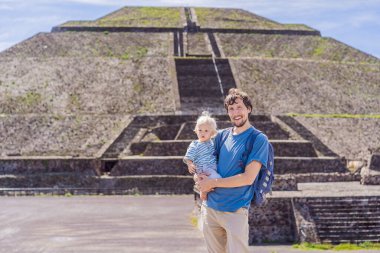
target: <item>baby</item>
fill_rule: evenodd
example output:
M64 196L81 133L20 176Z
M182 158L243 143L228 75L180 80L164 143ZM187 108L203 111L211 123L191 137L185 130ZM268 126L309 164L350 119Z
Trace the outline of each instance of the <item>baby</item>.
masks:
M212 139L217 133L217 127L215 119L210 116L208 112L205 111L197 120L196 125L194 130L197 135L198 139L191 142L187 150L186 154L184 158L184 162L188 165L188 169L190 173L202 174L206 174L210 178L222 178L217 172L217 164L215 156L213 155L214 151L214 143ZM203 192L200 192L200 196L202 200L207 200L207 193Z

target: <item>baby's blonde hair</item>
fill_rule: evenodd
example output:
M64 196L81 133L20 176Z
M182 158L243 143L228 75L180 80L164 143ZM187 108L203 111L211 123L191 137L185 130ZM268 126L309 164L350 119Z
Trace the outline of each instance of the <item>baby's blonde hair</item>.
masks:
M196 124L194 131L197 131L198 127L199 126L205 124L209 125L212 129L213 133L214 131L213 135L216 135L217 133L217 127L216 120L210 116L212 115L207 111L203 111L200 117L197 119Z

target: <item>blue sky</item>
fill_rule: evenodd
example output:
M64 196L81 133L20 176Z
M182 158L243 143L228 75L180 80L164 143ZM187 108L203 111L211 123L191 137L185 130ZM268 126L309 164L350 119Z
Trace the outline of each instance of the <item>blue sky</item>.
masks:
M365 52L380 58L380 0L236 0L232 1L218 0L201 1L197 0L154 0L131 1L113 0L62 0L58 1L50 0L0 0L0 52L5 49L34 35L39 32L49 32L52 27L70 20L93 20L124 6L197 6L241 8L282 23L302 23L321 31L323 37L331 37Z

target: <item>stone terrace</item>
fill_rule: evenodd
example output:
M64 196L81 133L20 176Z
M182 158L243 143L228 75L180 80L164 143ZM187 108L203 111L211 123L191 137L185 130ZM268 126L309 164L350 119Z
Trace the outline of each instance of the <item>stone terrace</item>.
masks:
M33 114L25 115L0 115L0 143L1 157L12 156L22 156L27 157L40 156L87 157L97 157L97 153L101 152L102 147L118 136L125 126L129 124L131 116L125 115L59 115L47 114L45 115Z
M235 76L235 81L254 98L253 103L254 113L269 112L276 115L291 113L302 113L341 114L345 113L352 114L366 114L377 113L380 106L380 88L378 84L380 81L380 64L349 64L330 62L318 62L316 61L261 58L249 58L243 59L235 58L230 60L231 64L234 68L239 70ZM255 95L260 93L260 97Z
M303 36L281 35L255 34L217 33L216 35L219 39L219 44L222 49L226 57L252 57L275 58L288 58L292 59L297 58L313 60L325 60L343 62L372 63L380 64L379 59L344 44L331 38L315 36Z
M170 27L168 28L176 27L183 28L183 24L187 21L185 21L183 8L174 8L152 7L125 7L105 16L98 19L94 21L70 21L65 23L60 26L63 27Z
M75 32L71 33L40 33L0 53L0 58L7 57L33 57L44 58L67 57L79 57L83 58L92 57L97 57L116 58L125 60L132 59L139 59L145 57L165 57L170 55L170 50L172 34L168 33L118 33L96 32Z
M55 113L59 114L66 113L96 113L101 114L108 113L115 114L122 113L126 114L135 113L174 112L174 101L169 70L169 62L166 58L148 57L139 60L95 57L96 58L68 57L59 58L0 58L0 66L2 70L0 77L1 82L0 91L0 113L10 114L19 113Z
M304 25L286 25L278 23L268 19L240 9L205 8L194 8L200 26L206 28L217 28L226 29L230 28L237 29L241 29L274 30L301 30L316 31L311 28Z

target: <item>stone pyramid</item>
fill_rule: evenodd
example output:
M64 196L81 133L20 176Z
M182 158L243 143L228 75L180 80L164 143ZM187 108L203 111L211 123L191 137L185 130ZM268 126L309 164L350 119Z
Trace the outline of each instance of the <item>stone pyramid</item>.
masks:
M193 182L182 161L182 157L190 140L196 138L192 131L198 114L207 109L217 118L219 128L229 127L229 122L223 107L223 100L229 88L236 87L243 89L253 98L253 110L252 123L267 134L276 151L276 178L274 194L264 209L252 208L250 213L251 235L250 242L292 242L296 241L341 242L379 241L380 192L359 183L379 185L380 120L378 116L380 105L380 60L331 38L322 37L319 31L301 24L282 24L240 9L126 7L93 21L70 21L53 28L51 33L40 33L0 53L0 193L4 195L55 194L193 194ZM334 189L337 184L343 189L325 193L322 189ZM339 115L338 118L323 118L327 115ZM365 116L353 119L352 114Z

